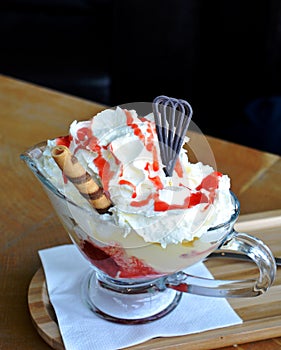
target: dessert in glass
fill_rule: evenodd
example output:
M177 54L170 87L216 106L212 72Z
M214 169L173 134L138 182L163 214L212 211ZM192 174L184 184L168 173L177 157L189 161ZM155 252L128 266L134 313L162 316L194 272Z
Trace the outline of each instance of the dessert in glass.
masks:
M76 246L92 268L89 274L84 277L81 289L82 297L90 308L98 315L112 322L138 324L155 320L171 312L179 303L183 292L216 297L250 297L262 294L269 288L275 279L276 269L275 261L269 248L260 240L248 234L236 232L233 227L239 215L239 201L230 189L230 178L202 162L190 163L186 149L181 146L189 140L186 136L180 141L180 147L171 151L169 157L175 161L168 171L168 162L164 163L163 148L159 139L159 127L155 121L155 113L163 113L163 108L139 117L135 109L118 107L102 111L90 120L71 123L68 135L43 142L32 147L20 155L42 184L61 222ZM249 256L259 268L259 276L255 279L248 279L236 281L207 279L189 275L182 270L204 259L216 249L234 251ZM166 138L175 138L175 134ZM160 129L166 131L162 124Z

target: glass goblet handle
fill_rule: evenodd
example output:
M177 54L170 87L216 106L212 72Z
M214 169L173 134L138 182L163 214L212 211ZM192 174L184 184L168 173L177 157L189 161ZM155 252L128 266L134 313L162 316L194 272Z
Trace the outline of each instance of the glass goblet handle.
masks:
M215 297L223 297L227 298L232 297L252 297L265 293L275 280L276 272L276 263L273 255L270 249L264 242L257 238L248 234L237 232L233 230L228 239L219 247L219 251L228 251L247 255L257 266L259 270L259 276L256 278L237 280L219 280L199 277L190 275L182 271L169 276L164 279L165 287L171 288L181 292L184 292L199 295Z

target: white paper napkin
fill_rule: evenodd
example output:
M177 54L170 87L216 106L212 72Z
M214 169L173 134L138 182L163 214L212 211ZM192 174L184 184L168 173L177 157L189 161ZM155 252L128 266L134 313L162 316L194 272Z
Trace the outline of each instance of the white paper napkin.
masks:
M167 337L185 335L233 325L242 323L241 319L234 311L226 299L197 296L189 294L184 294L178 307L161 319L147 324L135 325L121 325L104 320L97 316L85 305L80 296L81 280L89 270L89 265L74 245L70 244L38 251L45 272L48 291L50 300L55 310L64 345L67 350L114 350L135 345L156 337ZM211 277L210 273L203 263L199 263L186 270L191 274L207 277Z

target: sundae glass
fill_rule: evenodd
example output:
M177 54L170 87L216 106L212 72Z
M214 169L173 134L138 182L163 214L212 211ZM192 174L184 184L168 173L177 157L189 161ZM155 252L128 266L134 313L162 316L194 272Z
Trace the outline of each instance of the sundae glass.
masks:
M98 315L110 321L129 324L138 324L156 320L172 311L179 303L183 293L190 293L204 296L221 297L254 297L266 292L275 279L276 265L270 249L260 240L248 234L235 231L234 226L240 211L239 201L231 191L229 177L202 163L190 164L182 144L189 141L185 136L192 112L191 107L182 100L160 97L153 102L153 114L140 118L134 110L119 107L103 111L89 121L72 123L69 135L40 143L23 152L21 156L44 188L61 222L75 245L89 264L89 274L82 277L81 296L89 307ZM218 280L189 275L183 270L204 259L215 250L230 251L248 256L258 267L259 275L256 279L234 280ZM175 120L179 118L183 118L177 126Z

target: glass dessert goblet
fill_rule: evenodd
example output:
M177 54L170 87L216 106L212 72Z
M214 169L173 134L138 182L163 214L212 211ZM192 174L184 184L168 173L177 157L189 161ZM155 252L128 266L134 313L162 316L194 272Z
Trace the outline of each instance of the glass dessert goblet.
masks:
M271 251L262 241L251 235L235 231L234 225L238 218L240 209L239 202L235 195L231 193L234 212L229 220L207 230L197 239L179 244L168 244L165 248L158 243L148 243L134 231L124 234L124 229L113 221L109 214L101 215L92 208L83 207L71 199L51 182L44 174L38 165L46 146L46 141L22 153L21 157L26 163L42 185L48 196L60 221L76 246L83 256L90 264L89 274L83 277L82 290L82 297L87 304L97 315L114 322L129 324L137 324L149 322L158 319L172 311L179 303L183 293L189 293L206 296L219 297L254 297L266 292L273 282L276 274L276 264ZM257 266L259 270L259 277L243 280L219 280L203 278L187 274L184 269L204 259L215 250L228 251L247 255Z

